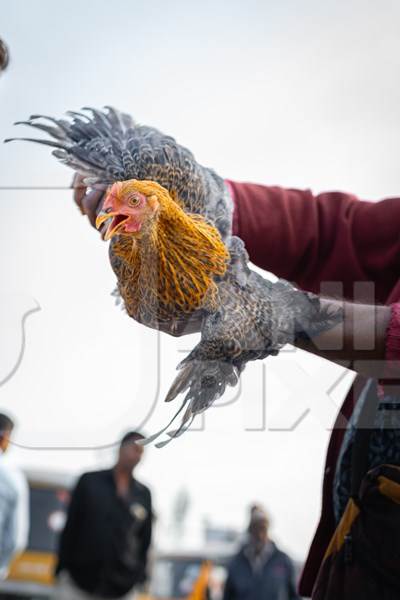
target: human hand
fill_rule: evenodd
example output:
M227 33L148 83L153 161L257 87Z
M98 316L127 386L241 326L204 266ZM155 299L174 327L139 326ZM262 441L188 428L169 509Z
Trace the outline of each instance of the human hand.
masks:
M72 187L74 191L73 195L74 201L80 210L82 214L87 216L92 227L96 228L96 218L102 208L107 187L106 185L97 184L92 188L88 188L83 182L85 176L79 173L75 173L71 187ZM102 224L104 225L99 229L102 239L104 239L106 224Z
M157 329L174 337L181 337L185 335L193 334L198 333L201 331L204 315L202 311L198 311L189 316L188 314L187 319L181 319L178 321L174 321L159 323Z

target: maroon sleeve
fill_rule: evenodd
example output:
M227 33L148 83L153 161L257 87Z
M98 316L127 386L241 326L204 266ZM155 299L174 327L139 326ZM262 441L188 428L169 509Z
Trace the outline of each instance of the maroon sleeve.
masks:
M359 281L373 281L376 286L375 301L384 303L399 277L400 269L400 199L394 198L375 202L361 201L349 193L331 192L314 195L308 190L299 190L227 181L233 197L235 207L234 218L234 232L244 241L252 262L258 266L296 283L305 289L319 292L321 282L337 281L342 283L344 297L353 299L353 283Z

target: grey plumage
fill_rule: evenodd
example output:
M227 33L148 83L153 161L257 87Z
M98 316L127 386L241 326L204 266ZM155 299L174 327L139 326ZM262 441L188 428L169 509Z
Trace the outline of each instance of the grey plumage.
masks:
M202 310L192 315L171 315L170 325L163 323L163 329L173 334L176 322L197 319L201 325L201 341L179 366L179 372L165 400L171 401L180 394L186 394L180 410L185 409L181 427L170 434L172 438L182 434L195 415L202 412L224 393L226 386L235 386L247 362L277 354L286 343L292 343L297 335L310 337L323 330L332 327L341 317L339 313L322 311L317 297L298 290L284 280L272 283L248 268L248 254L241 240L232 235L232 202L224 181L213 170L199 165L191 152L154 128L136 124L131 117L107 106L105 111L88 108L81 109L86 113L68 111L69 121L36 115L20 123L45 132L52 137L52 141L29 138L19 138L55 147L53 154L63 163L86 176L91 183L111 183L133 179L155 181L170 191L176 192L186 211L202 215L217 228L229 251L230 261L226 274L217 281L219 298L218 308L214 311ZM125 270L114 253L111 242L110 259L118 278L120 290ZM150 320L147 324L156 328L161 324Z

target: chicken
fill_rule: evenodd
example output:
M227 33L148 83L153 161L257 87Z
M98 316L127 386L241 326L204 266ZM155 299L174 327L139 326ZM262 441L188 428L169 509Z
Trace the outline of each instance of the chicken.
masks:
M232 234L232 201L223 179L212 170L198 164L191 152L154 128L137 124L129 116L110 107L102 111L91 108L80 112L69 112L69 120L36 115L21 123L46 132L53 139L18 138L54 147L53 153L60 161L85 176L86 185L104 184L108 186L102 212L98 215L96 225L105 228L105 239L110 240L110 261L117 278L119 292L128 314L142 324L177 335L193 329L201 330L201 340L178 367L179 372L167 395L166 401L171 401L180 394L186 393L179 412L185 409L180 427L168 435L175 437L187 429L195 415L205 410L224 393L227 385L234 386L248 361L276 355L285 344L294 342L297 336L309 338L334 325L341 319L340 311L322 310L318 297L299 290L283 280L272 283L249 268L247 252L242 241Z

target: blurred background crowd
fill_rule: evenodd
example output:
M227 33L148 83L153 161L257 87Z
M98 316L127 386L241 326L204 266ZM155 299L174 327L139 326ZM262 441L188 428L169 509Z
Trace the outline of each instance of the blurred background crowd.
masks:
M5 600L29 598L33 600L68 600L118 598L213 600L297 600L296 588L299 568L269 537L269 515L261 504L255 503L249 507L246 530L213 527L204 522L203 540L198 548L188 549L181 545L189 499L183 495L177 499L171 537L175 546L172 552L160 552L152 543L153 525L157 526L157 519L152 507L151 490L137 479L135 471L143 456L142 435L134 431L127 432L120 441L116 463L112 468L82 474L77 481L62 474L30 473L26 475L4 462L4 456L9 446L14 427L13 419L0 413L0 597Z

